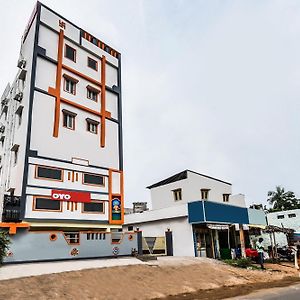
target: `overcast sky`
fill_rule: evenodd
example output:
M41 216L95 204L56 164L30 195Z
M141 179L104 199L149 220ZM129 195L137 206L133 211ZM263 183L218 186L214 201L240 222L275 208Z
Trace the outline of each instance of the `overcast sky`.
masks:
M229 1L157 0L141 1L79 1L45 0L44 3L67 18L122 52L122 66L124 151L126 203L151 200L146 186L188 168L233 183L233 193L245 193L248 204L265 202L267 191L281 185L293 191L300 197L300 32L300 1L285 0ZM35 3L33 0L0 0L1 39L0 54L0 89L2 93L8 81L12 80L16 73L16 62L19 54L20 40Z

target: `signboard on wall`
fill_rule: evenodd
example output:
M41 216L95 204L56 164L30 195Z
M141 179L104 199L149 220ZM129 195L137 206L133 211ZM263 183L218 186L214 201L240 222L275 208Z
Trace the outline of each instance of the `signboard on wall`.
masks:
M51 193L51 199L54 200L64 201L77 202L91 202L91 198L90 193L86 192L80 192L61 190L52 190Z
M112 220L121 220L121 201L119 197L114 197L112 200L111 204L112 206Z

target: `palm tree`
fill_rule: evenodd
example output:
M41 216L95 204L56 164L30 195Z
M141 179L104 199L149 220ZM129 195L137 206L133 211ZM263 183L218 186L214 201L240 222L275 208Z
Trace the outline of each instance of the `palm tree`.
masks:
M300 200L296 198L294 192L290 191L285 192L284 188L280 186L276 186L276 190L274 191L269 191L268 194L268 198L267 200L272 207L269 211L275 211L288 210L300 208Z

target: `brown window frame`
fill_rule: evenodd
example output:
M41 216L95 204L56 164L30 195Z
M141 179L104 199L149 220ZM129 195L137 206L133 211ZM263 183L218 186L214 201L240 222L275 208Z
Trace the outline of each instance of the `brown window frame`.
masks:
M76 95L77 85L77 84L79 81L79 80L70 76L66 74L63 75L64 79L63 90L67 93L74 95ZM72 82L74 85L74 90L70 91L67 90L67 81Z
M101 187L105 187L105 176L100 174L90 173L86 172L82 172L82 184L85 185L94 186ZM100 176L103 177L103 185L97 184L85 183L84 180L85 174L92 175Z
M98 71L98 61L88 56L87 59L87 66L93 70L96 71ZM89 60L91 60L95 62L96 64L96 69L92 68L89 64Z
M201 189L201 200L208 200L209 198L209 193L210 189L204 188L206 189Z
M107 201L99 200L90 200L92 201L88 203L102 203L103 205L103 210L102 212L96 211L85 211L84 208L84 204L86 203L82 203L81 208L82 206L81 212L87 214L105 214L105 202Z
M100 93L100 90L97 89L90 85L88 85L86 86L87 92L87 99L91 100L95 102L98 102L98 98L100 97L98 97ZM93 99L93 98L89 96L89 92L95 93L96 95L96 99Z
M63 109L62 111L63 115L63 127L64 127L71 130L75 130L76 126L74 125L76 124L75 119L77 115L77 114L67 110ZM64 119L65 115L72 117L74 121L73 122L73 126L71 127L66 126L64 123Z
M54 181L63 182L64 180L64 170L61 168L49 166L41 165L36 165L35 168L35 174L34 178L36 179L45 180ZM51 169L61 170L61 178L60 180L52 178L48 178L40 177L38 175L38 169L39 167Z
M76 63L77 54L77 50L68 44L65 44L64 51L64 57L75 63ZM74 50L74 60L66 56L67 51L67 47L68 47Z
M49 212L62 212L63 204L62 206L62 201L56 200L52 200L51 197L47 196L33 196L32 209L32 211L36 211ZM37 198L41 198L48 199L51 201L58 201L60 204L60 209L58 210L40 209L37 209L36 206L36 200Z
M99 122L91 119L90 118L86 118L87 126L87 128L86 128L88 132L93 133L91 134L96 134L97 136L98 132L98 128ZM96 127L96 132L91 131L90 129L90 125L95 125Z
M182 190L181 188L177 188L177 189L172 190L174 201L181 201L182 199ZM176 197L179 195L181 197Z
M223 196L223 202L227 203L228 201L229 203L229 198L231 194L227 193L224 193Z

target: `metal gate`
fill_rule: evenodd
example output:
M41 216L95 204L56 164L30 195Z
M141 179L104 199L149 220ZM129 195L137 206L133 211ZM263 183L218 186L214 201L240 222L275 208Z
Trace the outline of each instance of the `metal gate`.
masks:
M142 244L143 254L158 255L166 255L166 239L163 235L163 237L143 237L142 240Z

